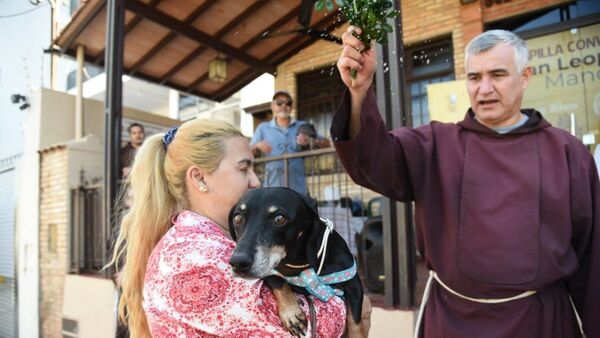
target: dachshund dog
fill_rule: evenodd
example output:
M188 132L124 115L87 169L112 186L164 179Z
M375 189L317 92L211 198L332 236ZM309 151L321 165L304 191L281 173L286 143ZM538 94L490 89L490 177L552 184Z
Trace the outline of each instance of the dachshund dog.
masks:
M319 217L315 200L287 188L264 188L248 191L230 211L229 218L230 234L237 244L230 260L234 272L244 277L262 278L272 290L278 305L279 315L285 327L295 336L304 336L308 321L291 289L305 295L310 293L325 301L313 287L311 292L286 278L300 275L321 278L330 284L331 288L325 287L329 294L336 289L338 294L342 291L348 312L346 334L350 337L364 337L361 325L361 311L363 300L363 290L352 254L341 236L333 230L333 224ZM347 278L335 279L331 276L339 276L340 271Z

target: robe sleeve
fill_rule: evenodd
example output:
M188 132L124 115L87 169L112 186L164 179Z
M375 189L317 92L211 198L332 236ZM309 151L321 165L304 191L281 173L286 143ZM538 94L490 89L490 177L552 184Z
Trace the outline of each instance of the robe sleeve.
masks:
M354 139L349 139L348 132L351 106L349 93L347 89L332 122L331 133L337 153L343 165L354 182L395 200L404 201L414 200L424 182L426 163L430 161L433 145L431 126L427 125L417 129L401 128L389 132L381 118L373 91L369 90L361 111L359 132Z
M600 184L595 164L591 156L582 144L577 144L572 147L576 149L569 158L571 182L571 211L573 235L571 243L576 252L579 262L579 268L576 274L566 282L573 301L582 321L585 334L589 337L600 337L600 214Z

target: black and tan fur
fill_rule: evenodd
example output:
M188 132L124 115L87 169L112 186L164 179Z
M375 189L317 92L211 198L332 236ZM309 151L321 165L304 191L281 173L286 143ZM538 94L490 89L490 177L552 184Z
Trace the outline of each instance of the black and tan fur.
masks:
M304 336L308 322L291 290L304 294L309 293L303 288L287 284L284 279L270 274L273 268L286 276L296 276L308 266L317 271L320 263L317 255L326 227L319 217L315 200L287 188L265 188L248 191L230 211L229 218L230 234L237 244L230 261L234 271L242 276L263 278L268 286L272 289L278 304L280 318L287 329L296 336ZM331 286L344 291L344 298L348 309L347 324L347 333L349 337L363 337L361 326L361 311L363 299L363 289L359 278L356 274L351 280ZM345 270L354 263L354 259L344 240L337 232L333 231L330 235L323 267L321 275Z

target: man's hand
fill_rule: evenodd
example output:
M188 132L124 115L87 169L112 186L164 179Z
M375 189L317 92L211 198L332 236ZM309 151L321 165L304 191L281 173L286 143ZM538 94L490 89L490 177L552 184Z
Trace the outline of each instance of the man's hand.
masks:
M272 148L270 144L266 141L260 141L253 145L252 148L253 154L255 151L259 151L263 154L267 154L271 152L272 150Z
M346 32L342 35L343 49L337 64L342 80L349 89L353 96L363 97L371 85L374 73L376 69L376 54L374 48L371 48L367 51L363 52L366 46L353 34L361 35L362 31L359 27L349 26ZM353 81L350 74L351 70L356 70L356 77Z
M373 75L376 68L376 54L374 48L371 48L367 51L361 53L365 48L362 42L352 34L355 33L360 35L362 32L360 28L350 26L342 36L343 46L343 50L337 65L343 81L348 88L351 94L351 116L348 131L351 140L355 137L360 129L360 115L365 98L373 80ZM356 77L353 81L351 77L351 70L356 70Z
M309 144L310 140L310 137L307 135L303 133L298 133L296 137L296 143L301 146L305 146Z

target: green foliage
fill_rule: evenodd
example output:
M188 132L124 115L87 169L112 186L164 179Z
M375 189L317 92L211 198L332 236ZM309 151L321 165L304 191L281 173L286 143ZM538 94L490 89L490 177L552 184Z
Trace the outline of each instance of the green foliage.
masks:
M348 20L352 26L360 27L364 32L358 37L368 50L370 47L371 41L375 40L377 42L383 44L387 42L387 33L392 32L394 27L387 23L387 19L396 17L401 13L394 9L391 1L387 0L335 0L335 3L340 7L341 11ZM320 11L326 10L332 11L334 7L333 0L319 0L315 2L315 10Z

